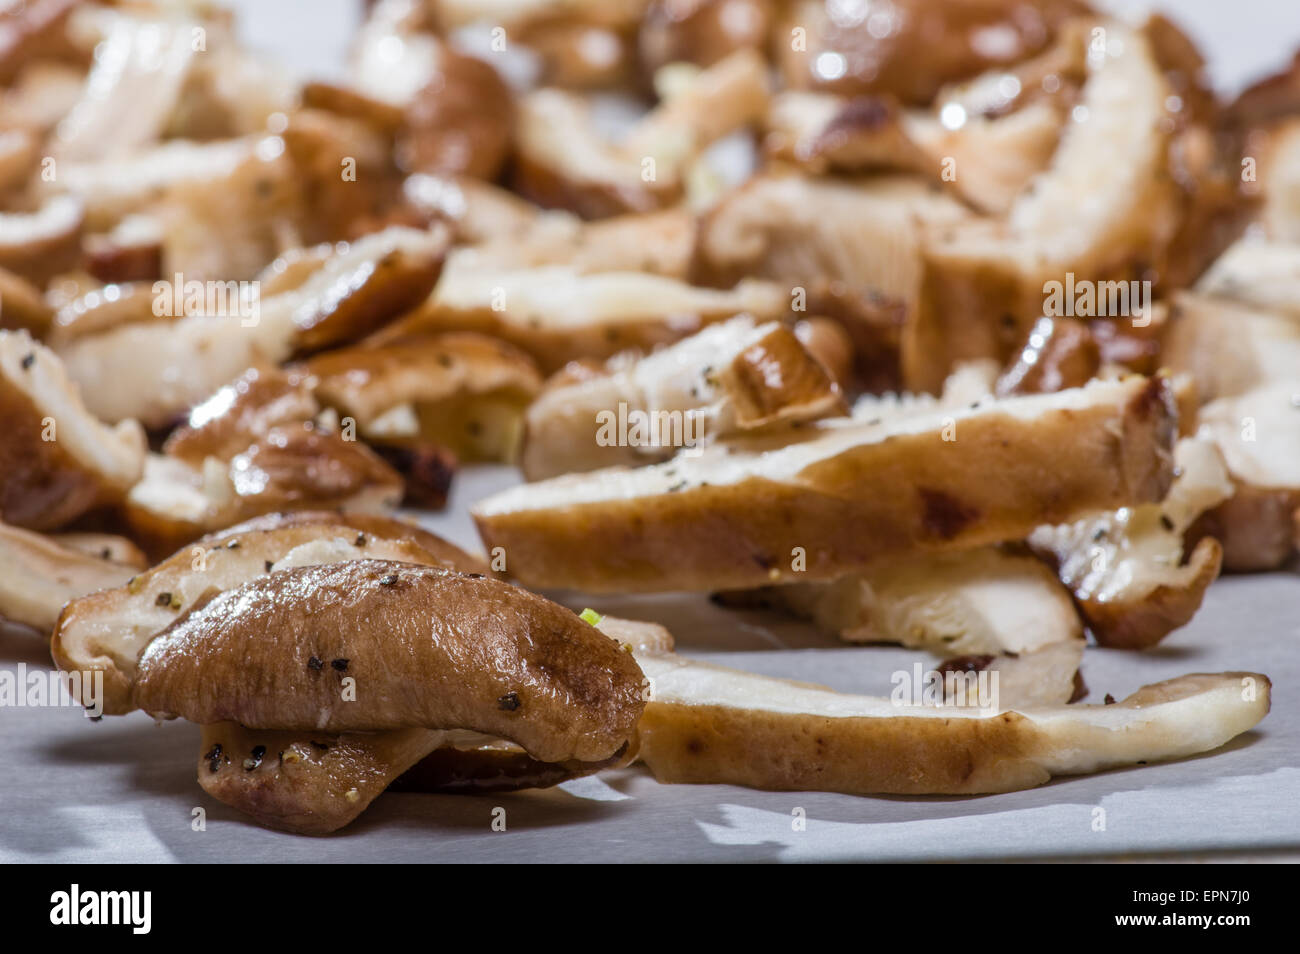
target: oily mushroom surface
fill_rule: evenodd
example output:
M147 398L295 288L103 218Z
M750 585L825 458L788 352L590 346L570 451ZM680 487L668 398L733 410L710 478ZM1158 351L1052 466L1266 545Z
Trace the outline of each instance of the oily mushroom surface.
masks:
M278 571L202 602L153 640L141 655L132 697L137 706L157 716L180 716L201 724L232 721L254 728L311 729L339 732L417 727L470 729L514 741L541 761L608 759L629 737L642 708L640 670L627 654L571 612L543 598L492 579L389 561L359 561ZM339 691L344 678L355 680L355 699Z

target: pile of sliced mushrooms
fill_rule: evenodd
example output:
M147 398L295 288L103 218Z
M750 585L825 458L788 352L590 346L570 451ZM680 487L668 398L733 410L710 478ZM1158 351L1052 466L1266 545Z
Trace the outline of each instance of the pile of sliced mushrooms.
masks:
M380 0L369 5L341 79L305 82L241 46L229 11L201 0L24 0L0 11L0 449L0 616L49 640L54 665L101 690L102 713L186 719L203 727L196 774L206 793L268 827L318 835L344 827L386 790L479 792L544 786L639 763L660 782L910 796L1002 793L1069 776L1208 753L1257 725L1269 711L1269 679L1248 671L1182 675L1117 700L1081 678L1089 644L1139 653L1177 635L1221 572L1276 571L1294 558L1300 532L1300 63L1227 102L1211 91L1197 47L1169 19L1113 20L1080 0L896 0L880 7L819 0ZM997 674L998 706L951 697L900 702L718 667L679 653L663 625L600 614L601 594L702 593L737 612L798 616L848 642L907 646L936 673ZM419 515L443 509L466 467L515 464L523 480L471 506L482 549L471 553L420 528ZM590 595L581 615L541 594L563 590ZM648 440L611 432L631 421L652 422Z

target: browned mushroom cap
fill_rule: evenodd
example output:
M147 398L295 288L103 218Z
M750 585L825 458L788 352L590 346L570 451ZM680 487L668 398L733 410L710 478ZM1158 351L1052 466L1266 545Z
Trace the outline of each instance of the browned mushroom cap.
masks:
M1062 24L1091 10L1082 0L972 0L958 4L941 0L896 0L885 10L845 14L828 0L801 0L790 5L774 27L775 46L787 84L793 88L822 88L845 93L892 93L908 104L928 104L943 85L996 66L1016 64L1046 47ZM792 43L792 36L805 42Z
M0 269L0 328L14 330L23 329L42 339L48 331L54 319L54 312L42 297L40 290L25 279L5 269Z
M1071 387L1080 387L1096 376L1101 364L1100 348L1087 325L1075 319L1060 317L1043 317L1035 324L1018 357L999 379L996 390L999 395L1054 392Z
M641 673L630 656L571 612L536 595L495 580L388 561L366 560L278 571L204 602L155 638L142 653L132 699L140 707L158 716L180 716L201 724L230 721L257 728L310 729L339 732L409 728L466 728L516 742L541 761L607 759L628 740L643 707Z
M24 65L34 59L56 55L70 48L66 35L67 20L80 0L29 0L24 4L10 5L0 23L0 85L11 82Z
M326 430L310 422L273 428L229 459L207 458L199 466L174 457L151 455L146 461L144 478L128 493L124 511L130 527L155 551L167 552L207 532L259 514L288 509L332 507L381 512L398 506L402 496L402 478L367 446L336 431Z
M128 584L74 601L63 613L52 639L52 654L57 665L67 671L104 671L106 714L130 712L130 687L140 652L153 636L176 620L180 612L213 589L229 589L269 572L271 568L372 558L433 565L470 573L488 573L481 561L414 525L383 517L315 511L263 515L193 542L150 570L131 579Z
M218 390L213 396L191 409L186 422L170 435L164 445L165 454L200 465L208 456L227 459L247 449L252 442L263 437L274 427L311 420L320 409L302 375L271 369L251 368L236 380Z
M324 353L305 363L320 402L355 420L362 436L379 444L411 448L423 446L448 448L458 459L509 461L515 454L523 410L541 387L541 377L529 356L498 339L473 333L416 334L382 346L364 346Z
M638 46L642 67L652 72L669 63L687 62L706 67L741 48L762 49L765 45L774 5L768 0L652 0L639 25Z
M57 528L95 507L120 501L142 472L145 450L144 434L136 422L124 422L111 429L86 411L76 387L69 379L58 357L23 331L0 331L0 415L6 423L6 435L0 443L0 514L7 522L37 530Z
M49 200L43 207L32 213L0 213L0 266L42 287L55 275L73 269L80 257L80 239L84 212L77 201L67 196L59 196Z
M434 74L406 108L403 126L397 135L395 159L406 173L466 175L490 181L497 176L509 155L513 136L514 103L511 91L494 67L480 59L459 53L444 44L439 46Z

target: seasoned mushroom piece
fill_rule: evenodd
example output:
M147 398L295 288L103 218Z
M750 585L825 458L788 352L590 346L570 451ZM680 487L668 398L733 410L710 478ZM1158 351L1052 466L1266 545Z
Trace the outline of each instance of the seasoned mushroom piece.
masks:
M67 671L104 671L104 712L118 715L132 710L129 695L140 653L152 638L212 590L225 590L261 576L273 569L370 558L440 566L469 573L488 573L482 562L419 527L384 517L312 510L262 516L198 540L122 586L74 601L62 615L52 639L52 654L57 665Z
M168 552L201 535L250 517L279 510L329 507L380 513L396 508L402 497L402 478L369 448L336 432L308 422L273 428L229 458L207 457L197 464L166 455L149 455L142 480L131 489L125 503L125 516L133 530L156 551Z
M479 503L472 512L487 547L505 546L512 572L529 585L571 587L588 591L742 588L787 580L831 580L907 552L947 550L1024 538L1039 523L1069 520L1093 510L1153 501L1163 496L1172 478L1170 452L1177 422L1167 381L1132 377L1049 394L977 402L972 408L931 410L895 420L823 419L789 434L726 437L695 455L683 453L661 464L564 476L503 491Z
M440 334L414 334L383 345L356 347L322 353L304 363L317 399L343 417L353 418L361 435L376 445L399 448L442 447L461 460L511 461L516 454L523 411L541 387L541 377L529 356L498 339L467 332Z
M746 315L708 328L668 348L636 360L613 358L601 369L560 375L528 409L522 467L529 480L619 464L638 465L670 457L683 446L700 447L705 440L731 433L747 432L846 413L843 397L820 363L807 351L793 332L775 322L759 324ZM636 439L623 442L601 438L613 434L610 424L619 419L634 422Z
M96 507L120 502L143 471L146 446L143 431L135 420L108 427L86 410L75 382L71 381L58 357L23 331L0 331L0 401L7 430L0 448L0 518L15 525L40 530L55 529Z
M69 601L103 589L119 586L145 566L143 558L130 542L120 538L98 536L94 541L47 536L0 523L0 617L32 628L45 635L52 631L63 607Z
M505 583L434 568L377 560L362 561L277 571L201 603L150 642L141 655L132 697L137 706L157 716L181 716L202 725L231 720L252 728L346 731L411 728L465 728L514 741L541 761L606 760L628 741L643 707L641 673L630 655L565 608ZM354 680L354 694L341 687L342 679ZM328 669L312 665L312 660L330 660ZM256 686L246 676L257 672Z

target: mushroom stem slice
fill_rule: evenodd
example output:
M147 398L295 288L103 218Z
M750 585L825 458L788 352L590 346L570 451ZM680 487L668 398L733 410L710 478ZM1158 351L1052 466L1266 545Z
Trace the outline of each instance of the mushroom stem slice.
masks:
M900 556L1022 539L1039 524L1072 519L1087 512L1160 499L1170 483L1175 412L1166 380L1132 377L1049 394L984 401L959 409L940 408L892 420L843 417L814 422L791 434L728 438L660 464L563 476L505 491L479 503L472 512L487 546L505 546L511 571L532 587L561 586L597 591L711 590L833 579Z
M1214 750L1258 723L1269 711L1270 683L1266 676L1242 672L1187 675L1144 687L1116 705L1062 705L997 711L975 707L897 704L893 699L852 695L714 666L676 656L641 655L638 660L651 683L651 697L638 728L638 756L661 782L737 784L760 789L826 791L854 794L977 794L1013 791L1036 786L1056 776L1084 774L1133 764L1176 759Z
M347 732L408 728L465 728L514 741L540 761L595 761L611 757L630 737L642 707L642 676L631 656L566 609L505 582L381 559L277 570L202 602L152 640L141 654L132 699L141 708L158 716L180 716L198 724L232 721L254 728Z

